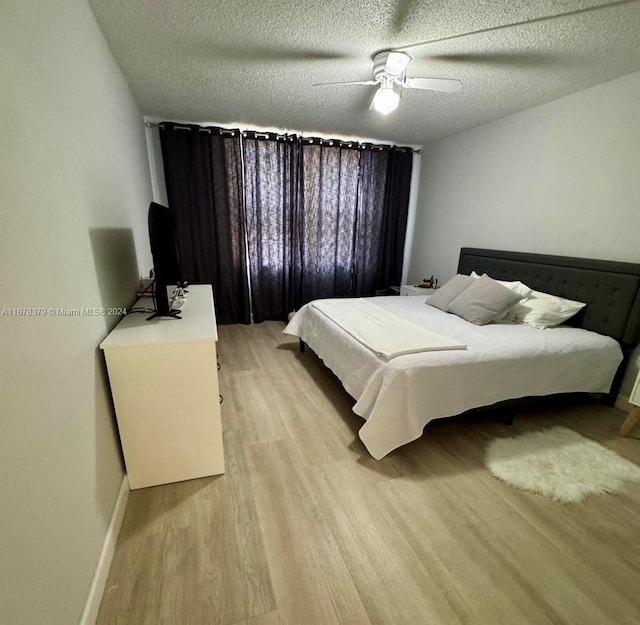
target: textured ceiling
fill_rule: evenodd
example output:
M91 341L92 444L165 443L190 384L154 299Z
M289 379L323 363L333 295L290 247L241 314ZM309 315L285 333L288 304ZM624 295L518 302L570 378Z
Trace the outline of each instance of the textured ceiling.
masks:
M382 139L415 144L424 143L563 96L640 69L640 0L611 4L605 0L247 0L90 0L93 10L145 115L190 121L210 121ZM372 79L371 56L378 50L404 47L413 58L407 75L455 78L464 82L463 91L453 94L405 90L399 109L387 117L368 110L374 87L311 87L316 82ZM533 20L528 24L491 30L504 25ZM581 12L548 20L542 18L575 11ZM465 36L456 36L473 31L487 31Z

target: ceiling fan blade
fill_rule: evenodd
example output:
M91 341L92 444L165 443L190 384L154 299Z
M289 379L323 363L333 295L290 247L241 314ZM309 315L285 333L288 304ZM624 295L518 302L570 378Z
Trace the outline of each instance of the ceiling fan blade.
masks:
M413 78L407 78L402 85L403 87L411 89L417 89L430 90L450 93L459 92L462 88L462 82L454 79L428 78L424 77L417 77Z
M476 52L468 54L448 54L430 55L426 58L430 61L448 62L472 64L481 64L484 66L490 66L509 65L519 67L539 67L552 65L559 62L567 62L567 59L558 55L528 51L507 51L498 53L488 52Z
M348 85L375 85L380 84L374 80L370 80L368 81L361 81L339 82L331 82L315 83L311 86L317 87L318 86L325 86Z
M397 46L395 50L406 50L431 44L454 40L460 38L479 34L495 32L506 29L510 29L524 25L542 23L560 18L572 16L605 9L619 5L624 5L636 2L638 0L615 0L610 2L549 15L533 18L527 20L483 28L473 31L466 32L402 46Z
M207 42L196 49L201 54L223 61L259 63L290 63L347 60L354 58L350 55L340 52L315 50L310 48L292 48L280 46L246 45L240 46L229 44L218 44Z
M395 9L393 14L392 23L393 32L397 34L401 33L407 24L408 20L411 15L413 8L414 0L396 0L395 5Z

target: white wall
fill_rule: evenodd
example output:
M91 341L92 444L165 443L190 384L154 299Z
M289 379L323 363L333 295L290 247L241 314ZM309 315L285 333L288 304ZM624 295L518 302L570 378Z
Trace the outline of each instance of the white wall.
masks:
M142 116L85 0L4 0L0 25L0 216L0 312L7 307L79 308L128 305L135 296L137 264L147 265L149 255L145 222L151 190ZM1 350L0 487L0 622L15 625L68 625L79 622L123 474L123 469L102 358L97 347L116 317L7 316L0 315Z
M418 207L409 270L410 282L434 274L443 282L455 274L460 247L467 246L640 262L640 72L627 76L470 130L426 146L423 158ZM634 372L630 372L621 391L627 395Z

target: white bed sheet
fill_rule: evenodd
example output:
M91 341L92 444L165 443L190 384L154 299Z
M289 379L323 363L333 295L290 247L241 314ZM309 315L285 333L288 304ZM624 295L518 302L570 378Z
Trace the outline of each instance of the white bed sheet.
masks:
M339 378L347 392L357 400L352 410L366 420L358 434L373 458L380 459L395 449L421 436L424 427L432 419L456 415L470 409L490 405L502 400L567 392L607 392L622 358L620 346L615 340L589 331L565 326L541 330L524 325L508 322L477 326L427 305L422 297L393 297L367 298L373 303L427 329L467 345L467 350L442 351L408 354L385 360L357 341L310 304L300 308L283 332L301 338Z

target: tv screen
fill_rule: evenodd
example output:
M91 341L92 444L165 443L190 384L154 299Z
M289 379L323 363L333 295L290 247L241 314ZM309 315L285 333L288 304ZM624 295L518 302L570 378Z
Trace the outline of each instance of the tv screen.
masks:
M171 311L167 290L167 284L180 284L182 280L175 228L175 221L173 211L168 207L152 202L149 207L148 218L150 245L153 259L155 283L155 297L156 311L154 316L176 316L177 311Z

